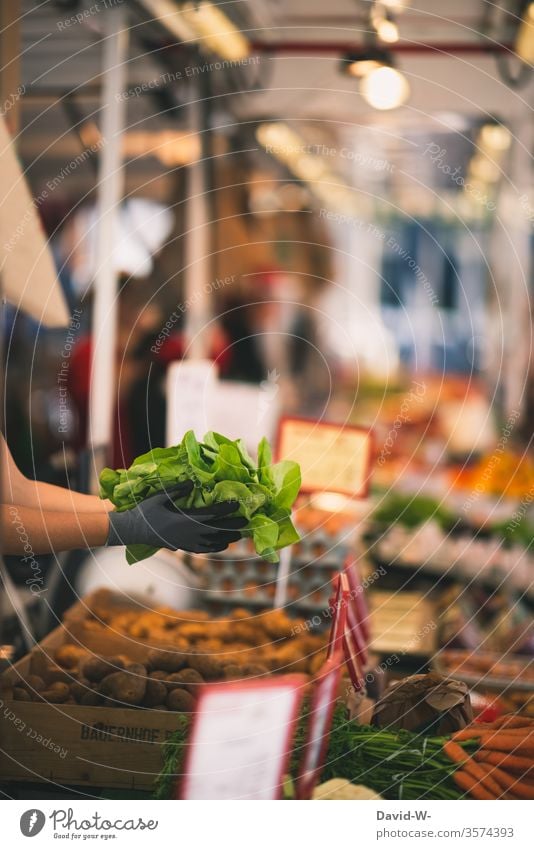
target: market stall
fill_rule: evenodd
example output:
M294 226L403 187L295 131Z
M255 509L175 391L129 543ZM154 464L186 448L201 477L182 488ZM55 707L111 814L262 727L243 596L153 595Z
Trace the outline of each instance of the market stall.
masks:
M7 186L0 208L1 276L5 298L5 418L2 475L3 598L12 599L0 646L0 791L17 799L224 800L514 801L534 798L534 663L532 391L529 286L533 210L529 177L532 3L511 16L491 9L481 22L459 2L445 21L434 3L428 16L404 3L375 2L331 10L270 9L258 0L246 4L143 0L90 7L45 3L21 16L27 68L17 93L23 129L19 138L0 114L1 169ZM507 64L514 57L524 70L513 77Z

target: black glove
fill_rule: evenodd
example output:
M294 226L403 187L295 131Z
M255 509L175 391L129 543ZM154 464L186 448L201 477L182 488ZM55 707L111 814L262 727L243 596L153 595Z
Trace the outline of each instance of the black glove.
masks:
M223 518L236 511L238 504L230 501L218 503L208 507L185 510L176 507L172 500L188 495L194 485L189 481L174 488L154 495L127 511L109 513L109 532L106 546L140 544L175 550L180 549L191 552L204 553L224 550L229 544L241 538L239 530L247 524L243 517Z

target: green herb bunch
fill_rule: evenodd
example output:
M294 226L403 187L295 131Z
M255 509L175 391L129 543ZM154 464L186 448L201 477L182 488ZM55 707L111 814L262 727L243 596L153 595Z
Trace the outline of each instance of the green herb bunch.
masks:
M156 448L136 458L129 469L104 469L100 476L100 496L110 500L118 511L129 510L145 499L164 489L169 491L174 485L190 480L194 483L189 495L175 499L176 506L183 509L200 508L224 501L233 501L237 503L235 515L243 516L248 522L242 534L252 538L258 555L275 564L279 559L277 552L300 539L291 519L291 510L301 485L300 467L296 462L286 460L273 464L270 446L264 437L259 443L257 464L250 456L242 439L232 440L210 430L199 443L193 431L188 431L179 445L168 448ZM154 554L158 549L145 545L129 545L126 553L128 564L134 564Z

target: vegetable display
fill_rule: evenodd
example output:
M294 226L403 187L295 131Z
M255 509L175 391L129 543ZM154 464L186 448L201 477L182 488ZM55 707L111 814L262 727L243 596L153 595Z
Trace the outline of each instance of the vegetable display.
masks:
M300 489L301 481L300 466L296 463L285 459L273 465L270 446L265 438L259 442L257 464L250 456L242 439L231 440L215 432L208 432L200 443L192 431L188 431L180 444L169 448L156 448L136 458L129 469L104 469L100 476L100 496L110 500L118 511L129 510L151 495L188 480L193 481L193 489L190 494L175 501L176 506L183 509L200 508L224 501L236 501L236 515L245 517L248 523L242 534L252 538L257 553L267 561L276 563L279 559L277 552L282 548L298 541L299 536L291 520L291 509ZM133 564L154 554L158 549L145 545L129 545L126 554L128 563Z
M457 785L473 798L489 800L496 799L534 799L534 720L522 716L508 715L499 718L492 723L472 725L452 735L451 740L444 745L444 752L457 767L453 777ZM461 746L468 739L470 745L474 742L477 747L469 756Z

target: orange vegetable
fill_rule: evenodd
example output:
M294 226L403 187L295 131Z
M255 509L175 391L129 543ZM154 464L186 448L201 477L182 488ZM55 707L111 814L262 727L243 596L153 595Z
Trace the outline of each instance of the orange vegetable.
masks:
M485 788L485 786L471 775L460 769L453 773L453 779L460 788L476 799L483 800L492 800L497 797Z
M495 766L491 768L491 773L493 777L499 784L502 788L504 792L510 792L522 799L534 799L534 786L528 784L528 782L524 782L516 776L510 775L499 767Z
M469 760L469 755L456 743L452 741L447 741L443 746L443 750L453 763L462 764Z
M523 776L534 774L534 762L529 758L488 750L481 749L474 754L475 760L491 764L495 766L503 766L507 771L519 773Z

